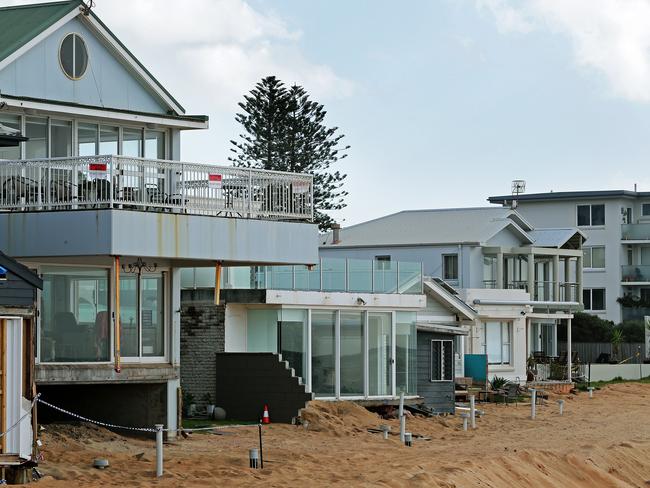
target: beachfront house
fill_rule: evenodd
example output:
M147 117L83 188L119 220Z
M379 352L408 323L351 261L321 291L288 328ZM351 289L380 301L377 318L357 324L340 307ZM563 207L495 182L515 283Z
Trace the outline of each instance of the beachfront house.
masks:
M349 260L371 259L380 270L395 270L401 260L422 262L424 276L438 279L457 289L461 298L478 312L467 338L461 341L464 354L486 354L488 361L488 377L502 376L514 381L549 379L539 371L549 371L547 367L530 367L526 360L531 356L544 365L558 359L568 362L572 359L571 351L558 351L557 344L558 327L567 330L570 345L570 325L573 312L581 307L582 283L583 233L574 227L556 228L535 228L517 211L504 208L471 208L404 211L342 229L335 229L320 240L320 258L345 257ZM565 366L562 380L571 379Z
M5 137L21 138L18 145L0 147L0 248L39 274L44 286L38 294L35 381L39 392L50 402L82 415L116 424L150 427L159 422L172 429L177 426L180 391L181 267L207 267L219 271L222 265L265 265L312 264L317 263L316 226L312 224L312 180L311 176L181 162L181 132L208 128L208 117L189 114L86 4L78 0L0 8L0 122ZM54 413L43 407L39 419Z

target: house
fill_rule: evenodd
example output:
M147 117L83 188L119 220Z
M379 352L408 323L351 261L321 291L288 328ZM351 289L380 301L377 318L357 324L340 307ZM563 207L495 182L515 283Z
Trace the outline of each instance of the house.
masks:
M27 138L17 145L0 148L0 248L40 275L44 285L38 296L35 379L38 391L53 404L92 418L127 426L151 426L159 422L172 429L179 425L181 268L210 267L218 276L213 285L218 297L220 271L223 265L266 265L313 264L317 262L317 231L312 219L312 176L181 162L181 133L208 128L208 117L189 114L159 81L81 0L59 2L0 8L0 122L9 135ZM43 408L40 420L55 413Z
M566 226L577 227L587 238L587 244L584 248L584 277L583 300L585 311L616 323L630 319L641 319L650 313L650 193L624 190L607 190L603 191L584 191L556 192L495 196L489 197L488 202L514 208L534 225L544 227ZM620 304L618 298L628 297Z
M373 260L321 259L317 266L245 267L227 267L220 305L214 306L210 286L214 279L209 270L186 269L183 273L181 360L181 385L203 406L205 393L235 418L257 420L264 404L268 405L275 421L290 421L310 399L352 400L368 405L396 404L402 391L408 402L423 404L436 413L454 413L454 384L457 359L455 343L468 334L464 324L474 318L476 312L447 288L435 283L422 282L421 263L399 262L400 272L373 269Z
M0 439L0 466L4 467L21 465L26 462L36 460L31 410L31 405L36 393L34 378L34 341L37 291L43 288L43 282L35 273L0 251L0 383L2 387L0 393L0 431L4 432L20 421L17 426Z
M517 211L509 208L485 207L404 211L341 229L336 229L320 239L320 255L322 259L345 257L349 263L359 259L372 259L374 269L399 273L399 260L422 261L424 276L441 280L457 289L464 302L476 310L477 315L464 346L464 354L488 354L488 376L503 376L511 380L523 382L528 377L527 358L531 356L557 357L557 327L569 329L572 312L579 309L582 293L582 244L585 238L581 231L571 226L556 228L535 227Z

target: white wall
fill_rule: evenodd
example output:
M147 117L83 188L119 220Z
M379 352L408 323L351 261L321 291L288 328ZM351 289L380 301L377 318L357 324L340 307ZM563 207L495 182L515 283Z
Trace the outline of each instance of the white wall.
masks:
M245 306L240 304L227 304L225 312L225 352L246 352L246 346L247 340L246 336L247 324L247 310Z
M593 362L587 370L587 373L592 381L609 381L616 377L621 377L627 380L636 380L642 377L650 376L650 364L616 364L612 365L608 364L593 364Z

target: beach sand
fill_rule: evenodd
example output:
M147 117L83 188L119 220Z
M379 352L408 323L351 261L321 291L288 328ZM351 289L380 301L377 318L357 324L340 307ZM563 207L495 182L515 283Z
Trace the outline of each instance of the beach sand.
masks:
M310 428L277 424L264 427L265 469L253 470L248 467L248 448L257 447L257 427L225 429L226 435L196 434L165 446L165 475L160 479L154 479L155 448L152 441L132 439L89 425L48 425L42 435L44 459L39 468L45 476L36 486L44 487L180 487L253 486L276 487L300 486L425 487L633 487L650 486L650 385L627 383L608 386L589 399L587 393L562 397L551 396L545 406L539 406L536 420L530 420L530 406L479 405L487 414L477 422L477 430L463 432L461 418L452 416L433 418L409 417L406 430L431 438L427 440L416 439L410 448L400 445L398 435L391 435L389 440L383 440L381 435L367 432L368 428L390 423L394 434L399 430L397 420L385 421L359 406L349 403L312 402L305 414ZM104 471L91 468L93 458L107 457L112 466ZM564 416L559 416L556 398L566 398Z

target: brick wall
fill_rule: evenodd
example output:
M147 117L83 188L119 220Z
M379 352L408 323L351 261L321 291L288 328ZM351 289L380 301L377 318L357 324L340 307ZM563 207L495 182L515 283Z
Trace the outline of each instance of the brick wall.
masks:
M223 352L225 344L225 305L217 306L206 297L183 291L181 306L181 385L184 395L191 393L194 397L194 402L199 408L203 408L207 403L203 397L208 392L214 404L216 397L216 371L215 356L217 352Z

